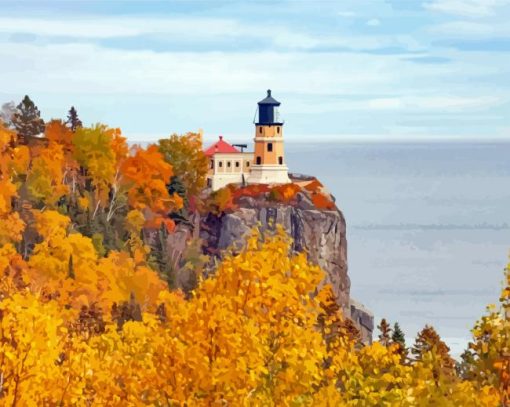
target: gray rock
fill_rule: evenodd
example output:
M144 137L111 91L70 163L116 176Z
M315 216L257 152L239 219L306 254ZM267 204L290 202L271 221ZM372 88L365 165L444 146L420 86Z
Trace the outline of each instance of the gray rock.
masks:
M275 224L281 224L293 240L293 249L297 252L304 251L311 262L320 266L326 272L326 277L323 283L331 283L338 303L346 316L350 317L360 329L364 341L370 341L373 329L373 316L360 304L350 300L350 281L347 270L347 249L346 226L344 217L340 210L330 211L324 211L316 209L307 196L303 195L297 205L274 204L261 207L248 206L248 201L243 201L243 206L231 213L218 218L210 215L203 219L200 233L202 238L208 242L210 253L217 253L229 247L239 250L243 245L247 236L253 227L259 225L262 231L275 228ZM217 235L212 237L211 231L216 231Z
M352 298L350 300L350 317L357 326L360 331L362 338L365 342L372 343L372 335L374 328L374 314L363 305Z
M352 319L360 331L364 342L371 342L373 327L373 314L362 305L350 298L350 279L348 275L346 225L343 213L339 209L326 211L316 209L308 195L300 192L297 195L295 204L285 204L270 202L266 199L256 199L249 197L242 197L237 202L238 208L233 212L218 216L211 214L193 220L193 228L187 233L183 230L169 237L168 246L172 261L178 264L187 238L193 236L202 238L205 253L218 258L227 248L238 252L243 246L247 236L254 227L260 227L261 231L275 229L277 224L281 225L293 240L293 250L306 253L309 261L320 266L327 273L323 284L328 283L332 285L337 301L346 316Z

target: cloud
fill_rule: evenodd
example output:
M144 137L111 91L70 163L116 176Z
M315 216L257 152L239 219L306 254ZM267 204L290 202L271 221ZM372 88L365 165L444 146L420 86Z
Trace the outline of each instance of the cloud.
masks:
M202 94L250 92L275 85L282 91L315 94L334 92L348 93L362 89L378 87L395 82L397 78L392 69L386 69L383 62L386 57L375 58L369 55L357 54L311 54L301 52L285 53L266 51L253 53L203 52L173 52L157 53L145 50L134 51L109 49L91 44L55 44L40 46L29 43L16 44L0 43L0 54L10 63L0 65L0 76L11 78L1 86L4 93L19 93L21 87L32 92L75 93L162 94Z
M507 31L508 34L509 30L505 27L499 27L494 24L478 23L467 21L454 21L433 26L429 30L431 33L454 38L462 38L471 37L477 39L481 37L487 38L500 35L504 35L503 29Z
M510 0L433 0L428 2L424 3L424 7L429 10L450 14L468 17L485 17L494 15L498 7L510 4Z
M442 95L439 94L434 96L405 96L373 98L367 98L355 100L347 100L349 99L319 103L312 105L301 103L298 104L291 102L287 109L293 113L317 113L341 111L402 111L422 113L427 113L434 112L439 113L473 111L478 111L502 104L507 100L503 98L491 96L469 97Z
M9 33L29 33L41 36L58 36L78 38L97 38L130 37L146 34L159 34L203 36L207 33L211 36L234 36L245 29L234 20L210 18L188 18L184 19L172 18L153 18L135 17L129 18L125 17L115 18L102 17L98 18L70 18L62 19L22 18L0 17L0 32Z
M375 18L367 21L366 24L368 26L373 26L371 27L379 26L381 23L379 19Z
M451 60L450 58L434 56L419 56L415 57L410 57L404 58L404 60L420 64L445 64L450 62Z
M395 37L378 35L338 33L329 35L292 29L284 24L276 25L271 22L244 22L234 19L214 18L176 17L119 17L77 18L57 19L0 17L0 33L8 34L12 40L30 38L33 42L37 37L45 39L44 43L71 43L75 42L102 43L112 48L128 48L134 44L138 44L137 48L151 49L151 43L156 42L161 49L167 50L180 45L190 50L195 46L204 51L208 46L217 49L232 49L232 44L244 44L246 48L256 45L260 49L327 51L335 52L341 50L376 52L380 49L401 47L403 52L417 45L411 38L404 36ZM369 26L378 24L378 19L368 21Z

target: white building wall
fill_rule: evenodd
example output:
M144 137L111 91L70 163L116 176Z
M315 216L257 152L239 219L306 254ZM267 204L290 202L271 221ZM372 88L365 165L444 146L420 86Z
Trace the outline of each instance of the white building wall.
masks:
M243 175L245 180L248 178L251 170L251 163L253 159L253 152L245 152L243 153L217 153L210 157L214 162L212 170L208 176L210 188L214 191L220 189L230 184L241 184L243 181Z

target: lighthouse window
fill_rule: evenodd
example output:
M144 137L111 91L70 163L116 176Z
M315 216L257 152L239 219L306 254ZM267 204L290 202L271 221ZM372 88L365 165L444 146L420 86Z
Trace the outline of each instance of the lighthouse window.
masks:
M262 127L259 127L259 132L261 135L262 131Z
M257 156L256 161L257 165L260 165L261 163L261 157L259 156Z
M283 158L284 157L280 156L278 157L278 161L280 165L283 165Z
M277 132L279 135L280 131L280 127L277 127Z
M268 152L272 152L273 150L273 143L268 143L267 146L267 150Z

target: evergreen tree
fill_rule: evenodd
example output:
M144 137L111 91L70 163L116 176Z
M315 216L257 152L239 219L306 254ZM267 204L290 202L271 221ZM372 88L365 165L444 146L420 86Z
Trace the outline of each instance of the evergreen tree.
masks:
M379 329L380 333L378 337L381 344L385 346L389 346L391 343L391 328L385 318L383 318L380 323L381 324L376 327Z
M404 360L407 356L407 350L405 340L405 335L403 331L401 329L397 321L394 325L393 330L391 337L392 342L399 345L399 352L401 355Z
M74 106L72 106L69 111L67 116L67 120L66 123L70 129L74 132L79 128L83 126L81 121L78 116L78 114Z
M29 138L37 135L45 131L45 125L43 120L40 116L40 111L27 94L17 107L17 110L12 117L12 122L18 134L18 139L20 144L27 144Z
M172 195L175 193L180 196L183 200L183 207L177 211L169 214L170 218L174 220L174 222L179 223L188 223L188 213L186 209L188 206L188 200L186 188L180 177L176 176L171 176L170 182L167 186L168 194Z
M405 347L405 337L404 333L401 329L398 322L394 323L393 332L391 338L394 343L398 343Z

